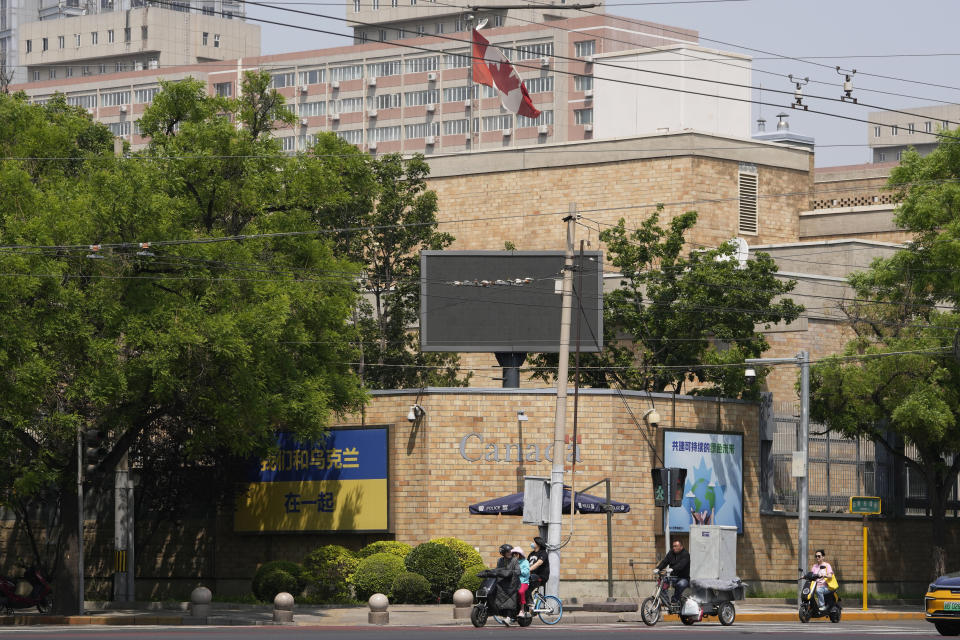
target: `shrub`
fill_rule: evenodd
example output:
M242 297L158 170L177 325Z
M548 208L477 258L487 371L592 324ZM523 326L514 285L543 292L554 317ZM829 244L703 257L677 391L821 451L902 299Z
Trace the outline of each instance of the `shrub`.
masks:
M408 571L419 574L426 578L430 584L433 594L442 599L449 600L463 572L463 568L455 552L448 547L434 542L427 542L417 546L406 557L404 562Z
M468 566L463 572L457 586L458 589L467 589L475 593L482 583L483 579L476 576L476 574L488 568L482 564L475 564L477 565Z
M431 591L431 586L427 579L418 574L410 572L403 572L397 576L393 583L391 591L391 600L397 603L410 604L424 604L429 602L433 599Z
M277 593L287 591L295 597L299 596L306 585L307 579L300 564L288 561L272 561L264 564L257 571L252 581L251 587L254 595L259 601L271 602ZM281 584L284 588L277 588ZM284 574L279 576L274 574Z
M339 545L325 545L314 550L303 560L304 570L310 583L311 596L318 601L342 601L350 596L349 579L357 568L359 560L351 551Z
M363 602L376 593L390 594L394 581L404 570L404 560L392 553L381 552L372 555L360 561L351 579L356 592L356 597Z
M381 553L385 552L394 554L403 559L409 554L413 547L408 544L397 541L383 540L373 542L367 545L358 551L356 555L361 559L368 557L376 553Z
M432 539L430 542L444 545L454 551L463 567L484 563L483 557L475 548L464 541L454 537L443 537Z

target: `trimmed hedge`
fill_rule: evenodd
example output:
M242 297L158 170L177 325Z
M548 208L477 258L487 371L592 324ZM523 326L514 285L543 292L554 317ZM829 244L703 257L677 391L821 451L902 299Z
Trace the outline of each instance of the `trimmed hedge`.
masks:
M458 589L467 589L474 593L481 586L483 579L475 575L480 572L488 568L482 564L475 564L464 569L457 586Z
M404 572L404 560L392 553L381 552L372 555L360 561L351 579L358 599L364 601L376 593L390 594L394 582L399 575Z
M360 561L351 551L340 545L326 545L313 550L303 561L304 571L311 587L311 597L317 601L335 601L340 602L350 597L350 590L349 581Z
M376 553L391 553L396 555L402 559L408 555L413 548L411 545L399 541L384 540L372 542L361 549L355 555L361 559L368 557Z
M432 592L438 599L449 601L464 570L455 552L447 546L433 542L427 542L417 546L405 558L404 562L408 571L419 574L427 579L431 586Z
M301 594L306 585L307 579L301 566L295 562L285 561L272 561L266 563L259 568L253 577L251 589L255 597L260 601L271 602L278 593L286 591L297 597Z
M431 591L431 586L427 579L418 574L410 572L402 572L394 581L391 590L391 601L396 603L411 604L425 604L431 602L433 598Z
M455 552L463 568L473 565L484 563L483 557L475 548L463 540L453 537L439 537L429 541L446 546Z

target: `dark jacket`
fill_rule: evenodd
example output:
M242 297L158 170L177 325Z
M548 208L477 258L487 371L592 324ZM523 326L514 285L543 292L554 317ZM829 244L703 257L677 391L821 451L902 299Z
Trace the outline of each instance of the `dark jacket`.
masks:
M528 556L528 562L532 565L534 562L542 557L543 563L535 569L531 569L531 573L537 575L544 583L548 580L550 573L548 554L547 549L541 549L543 550L531 552Z
M673 571L671 575L676 578L689 580L690 574L690 558L688 550L684 549L677 553L671 550L657 566L657 569L661 570L666 566L670 566Z

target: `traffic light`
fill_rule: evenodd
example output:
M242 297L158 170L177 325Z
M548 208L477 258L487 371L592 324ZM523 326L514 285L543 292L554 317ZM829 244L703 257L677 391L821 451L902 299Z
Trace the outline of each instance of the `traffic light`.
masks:
M670 484L669 479L669 469L663 468L652 468L651 473L653 482L653 486L655 506L665 506L667 502L667 497Z
M682 501L684 496L685 480L688 469L682 468L669 468L670 485L670 506L674 507L678 507L682 506Z
M85 470L88 475L94 473L101 462L106 453L106 448L104 440L103 433L96 429L87 429L84 434L84 440L85 446L84 450L85 456L84 456L86 465Z

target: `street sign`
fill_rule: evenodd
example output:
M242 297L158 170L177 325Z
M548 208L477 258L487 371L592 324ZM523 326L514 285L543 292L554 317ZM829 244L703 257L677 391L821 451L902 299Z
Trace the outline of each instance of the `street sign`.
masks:
M881 497L857 496L852 496L850 500L849 510L851 514L865 515L881 513Z

